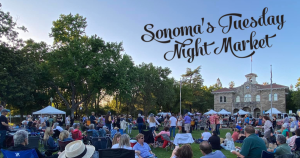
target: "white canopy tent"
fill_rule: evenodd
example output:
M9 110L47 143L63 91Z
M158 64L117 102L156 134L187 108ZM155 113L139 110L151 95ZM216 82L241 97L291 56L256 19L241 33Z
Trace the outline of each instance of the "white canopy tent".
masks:
M209 115L207 114L216 114L217 112L213 110L210 110L207 112L203 114Z
M217 113L223 115L228 115L232 113L230 112L229 112L224 109L223 109Z
M272 108L272 114L281 114L283 112L281 112L277 109L276 108ZM269 110L264 113L270 114L271 112L271 107Z
M236 114L239 113L239 115L245 115L250 113L245 111L241 109L236 113L234 113L234 115L238 115Z
M65 116L66 112L59 110L49 105L50 106L45 107L45 108L35 112L33 112L33 115L46 114L53 114L51 115L56 114L64 114Z

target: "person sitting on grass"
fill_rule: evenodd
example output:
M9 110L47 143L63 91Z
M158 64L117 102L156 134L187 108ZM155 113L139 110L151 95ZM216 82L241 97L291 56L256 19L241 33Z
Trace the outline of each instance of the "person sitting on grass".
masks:
M268 151L274 153L276 157L277 156L282 155L291 154L291 149L287 143L286 142L286 137L280 134L278 136L277 134L277 139L276 139L278 146L274 149L268 149Z
M188 144L186 144L182 146L181 147L177 146L175 148L172 153L172 154L171 158L192 158L193 156L193 152L191 146Z
M213 150L220 150L221 149L220 142L220 137L218 136L216 131L213 131L213 135L208 139L208 141L211 145Z
M287 137L287 135L286 133L288 132L287 125L285 124L283 125L282 126L282 130L281 128L282 134L283 135L286 137Z
M240 131L236 128L235 127L233 134L232 133L232 138L234 142L237 140L238 140L238 135L239 137Z
M136 136L137 143L134 145L133 149L138 151L140 152L140 156L143 158L157 158L153 152L152 153L151 149L148 144L144 142L144 135L140 133Z
M244 131L240 131L240 133L238 137L238 140L234 141L237 143L243 143L243 141L246 137L244 133Z
M235 150L231 151L231 152L236 155L240 158L257 158L261 157L261 155L262 151L266 151L267 149L265 144L263 140L257 136L255 134L255 130L253 126L246 126L245 131L246 138L244 139L240 152L234 151Z
M121 136L119 140L119 143L113 145L112 148L113 149L121 148L130 150L134 150L133 149L130 144L130 139L129 135L125 134L121 135ZM136 155L135 153L135 158L142 158L138 155L140 155L140 151L135 151Z
M67 130L63 130L60 134L59 136L59 140L63 141L66 142L64 141L69 141L73 140L73 139L69 137L69 132Z
M238 123L235 128L236 128L241 131L242 127L241 128L241 123Z
M219 150L214 151L216 152L212 152L212 148L210 144L208 143L210 142L204 141L202 142L201 142L199 146L200 148L200 150L203 156L200 158L226 158L226 156Z
M226 140L225 138L224 143L220 144L222 145L220 146L226 150L235 150L235 147L234 142L232 138L230 133L228 131L226 134Z
M209 130L206 128L205 128L203 133L202 134L201 140L200 138L199 140L200 142L205 141L209 141L207 140L211 137L211 133L207 131Z
M164 142L162 148L165 148L168 144L168 140L165 139L167 138L165 138L161 135L165 134L170 137L170 134L169 127L164 127L164 130L162 131L158 134L154 131L155 139L156 142L158 138L161 138Z

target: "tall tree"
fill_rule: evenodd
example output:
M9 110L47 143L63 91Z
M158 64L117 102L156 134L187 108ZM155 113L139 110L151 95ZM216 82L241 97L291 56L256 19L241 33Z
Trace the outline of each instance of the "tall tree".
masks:
M71 112L72 117L75 110L84 102L90 99L92 95L98 93L102 90L110 92L114 91L115 85L111 82L115 80L117 73L117 63L121 57L120 53L123 49L121 43L112 43L106 42L96 35L90 37L86 36L85 31L87 24L86 18L84 18L78 14L74 15L71 14L67 15L61 15L59 19L53 22L53 26L50 35L54 40L53 44L54 48L52 52L47 54L46 60L51 77L48 82L64 102L64 103ZM70 95L70 100L65 99ZM65 93L69 94L66 96L63 94Z

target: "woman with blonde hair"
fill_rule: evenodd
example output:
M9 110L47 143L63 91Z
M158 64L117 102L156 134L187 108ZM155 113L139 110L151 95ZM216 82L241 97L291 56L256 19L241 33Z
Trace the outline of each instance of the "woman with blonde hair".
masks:
M44 142L49 149L54 150L58 150L58 145L57 145L52 137L53 131L53 129L49 127L47 127L44 134L44 139L43 137Z
M182 125L183 121L182 115L180 115L178 119L176 124L179 130L178 129L178 133L181 133L182 129Z
M122 136L121 134L120 140L118 144L114 144L112 147L112 149L121 148L130 150L134 150L133 149L130 144L130 138L128 134L123 134ZM135 154L135 158L143 158L137 155L141 154L140 153L140 151L136 150L135 149L136 156Z
M155 119L153 114L150 114L149 119L147 121L149 124L149 126L152 132L153 135L156 127L156 124L160 125L158 121Z
M64 141L70 141L74 139L70 138L69 137L69 132L67 130L63 130L60 134L59 136L59 140Z
M120 133L116 133L113 138L112 145L118 144L120 140L121 134Z

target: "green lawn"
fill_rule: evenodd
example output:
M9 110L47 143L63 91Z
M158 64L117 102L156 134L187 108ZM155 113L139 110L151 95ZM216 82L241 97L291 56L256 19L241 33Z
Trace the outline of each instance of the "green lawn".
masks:
M159 148L155 148L151 150L156 154L158 158L170 158L172 154L172 151L168 149L168 151L166 151L166 149ZM192 146L193 153L193 157L196 158L201 158L199 157L203 156L200 150L199 149L199 144L194 143L190 146ZM192 134L193 138L198 139L202 136L201 135L204 131L199 130L201 131L193 131ZM228 158L236 158L236 155L234 155L229 151L225 151L227 150L222 149L223 154ZM221 138L225 138L225 134L228 132L233 133L228 129L220 129L220 136ZM133 130L131 136L132 137L134 137L138 134L138 130ZM239 143L235 143L235 146L241 146L241 144ZM162 129L162 127L159 128ZM177 130L176 131L177 133Z

